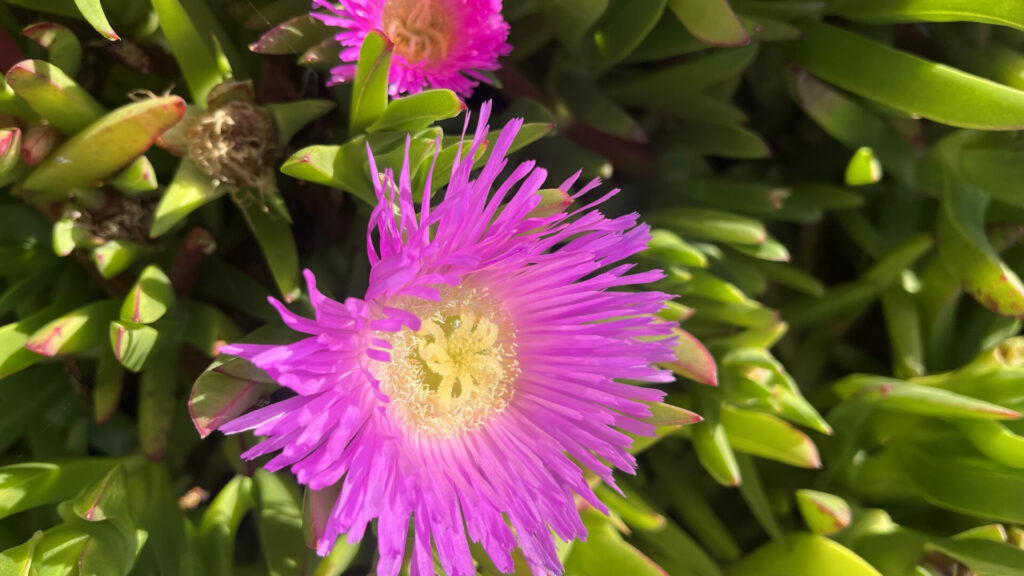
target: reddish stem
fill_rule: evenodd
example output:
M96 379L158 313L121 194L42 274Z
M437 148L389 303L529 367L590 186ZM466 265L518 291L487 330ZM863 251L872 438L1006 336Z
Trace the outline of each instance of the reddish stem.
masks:
M210 233L197 225L190 230L175 257L170 273L170 278L175 291L180 296L190 296L198 280L199 272L204 256L213 252L216 246L216 242Z
M0 28L0 71L6 73L11 66L25 59L24 55L20 48L11 36L2 28Z

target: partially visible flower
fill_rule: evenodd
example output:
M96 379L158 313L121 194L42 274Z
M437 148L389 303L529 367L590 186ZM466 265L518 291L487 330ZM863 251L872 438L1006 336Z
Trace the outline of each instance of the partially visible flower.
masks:
M371 30L380 30L394 43L394 51L389 80L390 94L415 93L427 88L448 88L468 98L480 80L487 80L480 72L499 69L498 58L510 53L512 48L506 41L510 28L501 15L502 0L313 0L313 7L327 9L329 13L313 13L324 22L343 29L336 37L343 46L340 57L344 64L333 69L333 84L353 79L362 41Z
M575 498L606 512L583 475L586 469L614 487L613 468L634 473L630 434L652 435L649 403L662 400L663 391L623 381L663 383L673 378L656 364L673 361L671 325L654 317L669 297L661 292L618 290L661 279L661 271L634 272L623 260L645 249L650 235L634 214L609 219L594 209L616 191L570 212L563 208L598 185L592 181L554 210L539 205L546 172L529 161L516 167L499 183L508 161L503 159L523 122L515 119L502 129L479 176L471 178L472 160L486 141L489 105L485 105L469 151L455 162L443 200L432 207L427 183L420 209L415 210L408 157L399 176L387 171L376 182L377 203L367 232L371 275L364 299L331 300L316 289L312 273L305 273L316 318L298 317L273 300L287 326L310 336L290 345L235 344L220 350L248 359L297 395L238 417L221 429L230 434L248 430L267 438L242 455L249 459L277 452L265 467L273 471L287 467L328 506L313 511L317 553L327 555L340 534L358 542L372 520L377 520L380 576L395 576L401 567L412 520L412 575L434 575L433 552L448 575L476 574L468 541L478 542L501 572L513 571L512 551L518 546L536 573L561 573L555 537L566 541L587 536ZM575 176L559 187L568 192Z

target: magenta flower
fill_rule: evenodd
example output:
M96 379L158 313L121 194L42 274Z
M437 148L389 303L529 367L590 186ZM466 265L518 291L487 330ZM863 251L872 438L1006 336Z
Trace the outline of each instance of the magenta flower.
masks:
M366 35L372 30L380 30L394 43L394 51L389 79L389 91L392 95L402 93L416 93L425 88L448 88L467 98L480 80L487 81L480 72L499 69L498 58L509 54L513 47L506 42L510 28L501 15L502 0L313 0L313 8L323 8L331 13L313 13L325 23L343 29L335 38L344 46L339 56L344 64L332 70L332 83L348 81L353 78L360 48Z
M378 575L393 576L400 570L412 519L412 574L434 575L432 545L443 568L451 576L476 574L468 541L478 542L501 571L513 571L512 550L518 546L535 572L561 573L554 539L585 538L575 496L605 512L583 475L585 468L613 487L612 468L634 473L630 434L652 435L649 404L663 399L663 391L621 381L669 382L672 376L654 364L673 361L671 326L653 316L669 298L661 292L616 290L661 279L661 271L633 272L622 260L645 249L650 231L634 214L610 219L593 209L616 191L573 211L537 209L546 172L526 161L497 182L507 163L503 158L523 122L515 119L503 128L480 175L471 179L472 159L487 138L487 103L466 156L456 160L444 198L432 207L427 193L419 211L414 208L408 157L397 179L388 170L377 182L377 202L368 230L370 278L366 297L336 302L317 291L312 273L305 273L316 319L300 318L272 300L287 325L310 336L290 345L235 344L221 351L246 358L297 395L243 415L221 428L229 434L249 430L267 438L242 455L248 459L278 452L265 466L272 471L287 467L329 506L314 517L318 554L327 554L340 534L358 542L374 518L379 544ZM595 180L572 196L573 200L596 187ZM576 175L559 188L569 191Z

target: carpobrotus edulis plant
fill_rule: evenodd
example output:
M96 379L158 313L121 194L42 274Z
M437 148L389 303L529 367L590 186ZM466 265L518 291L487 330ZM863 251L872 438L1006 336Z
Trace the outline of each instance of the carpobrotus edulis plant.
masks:
M221 428L228 433L250 430L267 438L243 455L246 459L279 452L265 467L273 471L289 466L301 484L331 494L317 536L317 551L325 556L341 534L359 541L371 520L378 519L379 575L394 576L401 566L411 517L414 525L413 575L434 574L431 540L448 575L476 574L467 541L479 542L500 571L513 571L512 550L518 546L533 569L561 573L554 537L564 540L586 537L575 497L605 511L584 477L585 468L613 487L612 468L634 472L630 434L653 435L649 403L662 400L663 391L620 381L667 382L674 377L654 364L673 360L671 325L654 316L670 296L657 291L618 291L618 287L648 283L663 277L659 270L629 273L633 265L620 262L646 248L650 230L632 214L610 219L594 209L615 191L570 212L560 209L598 186L592 182L554 208L540 206L546 171L526 161L499 183L506 153L522 122L515 119L504 127L483 170L471 179L472 158L486 138L489 107L485 104L468 154L455 162L444 199L432 207L428 192L417 212L407 164L397 176L385 170L376 187L378 201L370 222L370 284L364 299L333 300L316 291L312 273L305 274L316 318L298 317L274 302L287 325L310 336L290 345L235 344L221 351L248 359L297 395L248 413ZM574 178L558 187L568 192Z

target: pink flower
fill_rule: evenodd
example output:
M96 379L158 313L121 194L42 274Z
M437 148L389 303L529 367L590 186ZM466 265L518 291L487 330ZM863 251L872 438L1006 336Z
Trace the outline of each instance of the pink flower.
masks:
M397 178L388 170L377 182L377 202L368 230L370 281L365 297L335 301L317 291L312 273L305 273L316 318L299 317L272 300L287 325L309 337L289 345L235 344L221 351L248 359L297 395L241 416L222 428L230 434L250 430L266 438L242 456L249 459L277 452L265 467L272 471L288 467L327 507L314 514L318 553L325 556L342 533L357 542L376 518L380 557L377 574L393 576L400 570L412 519L412 574L433 575L432 541L441 565L449 576L476 574L468 541L478 542L501 571L513 571L512 550L518 546L534 571L561 573L554 536L566 541L586 536L575 497L606 512L583 476L584 468L614 487L613 468L634 473L630 434L652 435L649 404L663 399L663 391L624 382L665 383L674 378L655 364L673 361L671 326L653 316L669 298L661 292L618 289L661 279L661 271L634 272L623 260L645 249L650 231L632 214L610 219L593 209L616 191L572 211L537 209L546 172L527 161L497 180L508 164L504 158L523 121L514 119L499 133L485 167L472 179L472 157L485 143L489 106L485 105L467 156L455 162L444 198L433 207L428 192L418 212L414 205L408 159ZM570 197L575 200L598 186L595 180ZM576 176L559 187L569 191Z
M389 91L392 95L402 93L415 93L427 88L448 88L465 97L469 96L480 80L487 80L481 72L499 69L498 58L509 54L513 48L506 41L510 28L501 16L501 0L313 0L313 7L326 9L330 13L313 13L324 22L343 29L336 37L343 46L340 57L344 64L332 70L332 84L353 79L360 48L365 37L372 30L380 30L393 42L394 48L389 81Z

